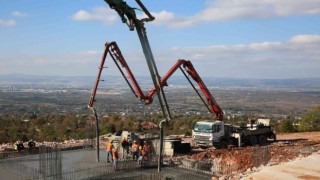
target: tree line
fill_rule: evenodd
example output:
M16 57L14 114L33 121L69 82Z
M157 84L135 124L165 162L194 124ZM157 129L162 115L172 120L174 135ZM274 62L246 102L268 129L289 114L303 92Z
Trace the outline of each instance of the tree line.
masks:
M93 138L95 135L95 120L93 116L88 114L81 115L73 114L41 113L26 113L18 114L4 114L0 115L0 143L14 142L18 140L27 141L31 139L38 141L63 141L73 139L78 139ZM161 115L127 116L122 116L118 114L110 114L107 116L101 116L99 119L99 126L100 134L115 133L119 131L126 130L133 132L159 134L159 128L149 129L144 129L140 123L145 121L152 122L157 125L163 119ZM293 132L316 131L320 131L320 105L303 114L300 120L295 118L294 113L282 119L274 118L271 117L271 124L277 132ZM178 134L191 135L192 128L195 122L203 120L215 119L210 115L195 115L174 114L173 120L168 123L164 129L165 135ZM248 123L248 119L259 118L259 117L249 113L248 115L234 116L228 118L224 121L230 124L239 125Z

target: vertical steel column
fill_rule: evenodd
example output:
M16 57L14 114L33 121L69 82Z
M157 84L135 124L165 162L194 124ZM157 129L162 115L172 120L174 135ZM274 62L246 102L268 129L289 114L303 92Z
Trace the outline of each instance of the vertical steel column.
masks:
M140 22L135 24L136 26L137 33L139 37L146 59L147 64L155 87L157 88L157 94L159 101L163 114L167 121L171 120L171 114L166 99L165 94L161 85L161 79L158 72L156 64L154 60L154 59L150 45L148 41L147 35L144 27L142 22Z
M166 120L162 120L159 125L160 129L160 147L158 163L158 172L161 172L162 162L163 142L163 126L165 121L170 121L171 119L171 114L166 99L165 94L161 85L161 79L158 72L157 68L151 49L150 44L149 44L145 29L143 26L142 22L138 22L140 23L136 23L136 28L146 59L149 69L154 85L157 89L157 96L164 116Z
M163 123L167 122L165 121L167 120L163 120L159 123L160 133L160 149L158 161L158 172L161 172L162 163L163 161L162 155L163 151L162 153L163 149Z
M94 114L96 122L96 138L97 154L97 162L101 161L100 160L100 149L99 134L99 125L98 116L96 110L93 108L91 108Z

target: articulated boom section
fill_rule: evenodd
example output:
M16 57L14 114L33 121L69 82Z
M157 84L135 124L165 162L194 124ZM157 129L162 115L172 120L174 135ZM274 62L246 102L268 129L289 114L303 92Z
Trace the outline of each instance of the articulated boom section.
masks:
M99 68L99 70L95 85L92 92L88 107L92 109L96 94L98 88L99 82L104 80L100 80L103 68L105 68L104 66L107 55L109 53L111 57L117 66L119 70L129 86L132 91L135 95L137 97L142 101L144 101L145 97L142 91L135 78L125 60L119 48L116 43L117 42L113 42L109 43L105 43L105 49ZM127 74L121 69L125 68ZM130 78L131 82L129 80Z
M109 54L117 66L119 70L129 86L134 95L142 101L147 105L153 103L153 97L157 91L157 87L153 87L145 97L140 87L131 71L122 54L119 48L115 42L106 43L104 53L100 65L98 75L95 86L94 86L88 106L92 108L94 103L97 90L100 81L104 81L100 79L102 71L103 70L107 54ZM223 112L202 80L190 61L180 59L165 75L161 80L161 86L167 86L167 81L177 69L180 69L187 79L202 101L211 113L216 113L216 120L223 120ZM192 77L193 80L197 83L206 99L206 103L202 97L199 92L195 87L188 76L188 75ZM125 72L121 69L124 68Z
M137 97L141 100L144 100L145 98L145 97L133 74L132 73L121 52L119 48L115 42L110 43L112 44L111 48L109 51L109 52L111 56L118 68L124 78L128 84L132 91L135 95ZM127 73L127 77L125 74L122 70L119 64L120 63L123 69L124 67ZM132 80L131 81L131 84L130 82L128 79ZM135 90L134 90L132 86L134 86Z
M177 62L166 74L161 80L161 85L164 86L168 86L167 81L175 71L179 68L185 76L202 101L211 113L215 113L216 115L216 119L219 120L223 120L223 112L222 110L216 102L212 95L202 80L192 64L191 61L181 59L177 61ZM151 104L153 99L154 98L152 98L156 91L156 89L154 86L149 92L146 97L145 104ZM198 85L203 93L204 96L206 97L207 103L204 100L198 91L190 80L185 71L187 72Z

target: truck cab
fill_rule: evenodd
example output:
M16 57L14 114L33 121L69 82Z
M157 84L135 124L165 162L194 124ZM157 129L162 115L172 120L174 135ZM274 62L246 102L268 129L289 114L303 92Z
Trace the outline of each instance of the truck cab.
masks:
M203 147L213 146L219 149L222 148L226 148L230 145L236 145L240 147L242 144L249 145L253 146L258 144L261 145L265 145L270 138L272 141L276 141L276 137L275 133L271 128L268 123L264 123L257 121L259 122L252 122L246 126L242 127L226 124L224 122L220 121L211 122L201 121L195 123L192 132L192 136L194 144Z
M224 122L220 121L211 122L201 121L195 123L193 128L192 133L193 140L196 145L203 146L211 146L215 144L215 142L220 142L221 137L225 136L226 131L225 127Z

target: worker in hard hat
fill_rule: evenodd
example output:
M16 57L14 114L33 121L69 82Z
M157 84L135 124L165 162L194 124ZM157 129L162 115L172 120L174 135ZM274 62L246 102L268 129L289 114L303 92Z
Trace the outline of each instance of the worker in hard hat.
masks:
M32 153L36 145L36 144L31 138L28 143L29 151L29 153Z
M126 138L123 138L121 142L121 145L123 150L122 155L123 153L123 158L129 154L129 143Z
M143 155L144 159L147 159L150 153L151 148L147 141L144 141L143 149L142 153L143 151Z
M143 149L141 145L140 144L138 150L139 148L139 156L138 161L138 165L142 166L143 155L144 153Z
M139 157L139 143L138 145L136 140L134 140L132 145L132 149L131 149L133 160L137 160Z
M116 172L118 169L118 163L119 159L118 146L116 146L113 150L112 155L113 163L113 167Z
M109 160L109 156L112 162L113 161L112 156L113 146L112 142L113 144L113 140L110 140L107 144L106 151L107 149L107 162L111 162Z

